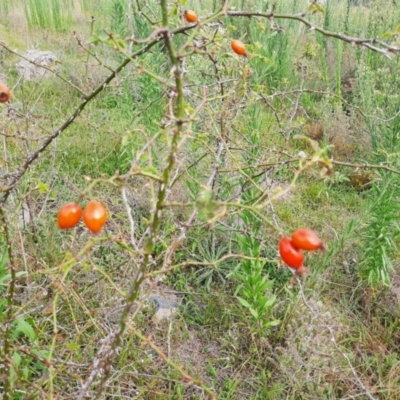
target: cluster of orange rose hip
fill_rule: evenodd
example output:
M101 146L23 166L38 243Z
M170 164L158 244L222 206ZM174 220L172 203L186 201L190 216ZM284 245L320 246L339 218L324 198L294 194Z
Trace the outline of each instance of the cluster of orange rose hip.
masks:
M97 201L92 201L88 203L83 211L77 203L73 202L66 204L60 208L57 218L58 225L60 229L71 229L77 225L83 216L84 225L93 233L99 233L107 221L107 212L105 206L101 203Z
M308 269L304 265L304 255L302 250L313 251L320 249L324 251L325 247L322 241L312 230L306 229L298 229L292 234L291 238L287 237L282 238L279 244L279 250L280 256L286 265L296 270L296 275L302 276L308 272Z
M231 43L232 50L237 54L240 55L247 57L247 54L246 49L244 45L241 41L237 40L232 40ZM193 23L197 22L198 18L195 12L191 10L187 10L184 12L184 16L187 22L192 23Z

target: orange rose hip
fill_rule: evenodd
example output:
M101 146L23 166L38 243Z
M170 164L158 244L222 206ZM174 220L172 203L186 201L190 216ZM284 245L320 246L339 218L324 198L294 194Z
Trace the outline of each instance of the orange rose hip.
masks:
M82 208L76 203L72 202L67 204L66 204L60 208L57 218L58 226L61 229L68 229L72 228L78 224L81 218L82 214Z
M280 240L279 246L279 252L282 259L288 266L297 270L303 266L304 260L304 256L300 249L296 247L290 238L285 237Z
M107 211L105 207L101 202L97 201L90 201L86 206L83 212L83 219L85 224L89 230L93 233L99 233L105 224L107 220Z
M246 49L244 45L241 41L237 40L232 40L231 43L231 47L234 52L239 55L241 55L247 57L247 54Z
M292 235L292 242L300 249L310 251L318 250L319 249L324 250L325 247L321 239L317 236L315 232L309 229L297 229Z
M198 18L195 12L191 10L187 10L184 12L184 16L187 22L192 23L196 22Z

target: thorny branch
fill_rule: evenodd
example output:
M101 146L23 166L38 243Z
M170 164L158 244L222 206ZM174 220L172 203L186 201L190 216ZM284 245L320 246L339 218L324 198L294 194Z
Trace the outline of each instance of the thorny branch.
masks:
M354 45L362 46L379 53L390 59L392 54L400 52L400 47L391 45L376 38L360 38L347 35L337 32L327 30L318 26L306 19L304 13L298 14L282 14L271 12L267 13L263 12L243 11L228 11L226 15L233 17L237 17L241 16L246 17L261 17L269 19L285 19L296 20L302 23L311 29L320 33L327 37L332 37L348 43Z
M96 398L100 395L107 381L112 363L117 354L117 350L127 326L127 322L136 305L139 307L144 301L144 299L137 305L136 301L139 297L141 285L145 279L148 267L151 263L151 257L156 241L161 221L162 212L168 188L170 184L170 177L176 162L176 158L178 150L179 141L182 135L184 127L184 118L183 87L182 70L178 54L175 50L171 38L171 33L168 29L168 13L166 0L161 0L161 6L162 12L163 38L168 52L172 67L171 71L175 79L176 105L175 115L171 116L175 123L166 167L164 168L162 176L163 180L159 187L156 204L152 213L151 222L149 226L149 235L144 247L142 254L143 259L133 284L126 299L126 304L123 310L118 330L110 335L104 342L101 348L101 354L98 354L93 361L93 368L91 373L84 383L78 395L78 400L83 400L92 384L98 375L102 374L101 379L96 392ZM177 247L173 244L170 249L170 256L166 255L166 261L173 255ZM205 386L203 388L208 394L210 398L215 398L215 394ZM188 221L189 226L196 215L198 211L194 211ZM181 233L180 238L183 239L186 228ZM219 12L213 17L217 17L220 13Z

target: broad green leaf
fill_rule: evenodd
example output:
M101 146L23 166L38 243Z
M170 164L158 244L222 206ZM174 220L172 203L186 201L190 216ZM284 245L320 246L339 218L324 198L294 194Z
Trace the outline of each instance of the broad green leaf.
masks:
M17 352L15 352L12 357L12 362L10 370L10 379L12 383L17 375L16 368L17 370L21 362L21 358L22 359L19 353Z
M16 329L14 330L14 334L17 335L21 333L27 337L32 341L34 341L36 336L34 330L30 324L23 318L20 318L15 321L15 325L17 325Z
M275 302L276 301L276 297L275 295L273 296L266 302L265 307L267 308L268 306L268 308L272 306Z
M1 285L11 280L11 274L7 274L0 278L0 285ZM27 272L25 271L20 271L16 273L16 276L17 278L27 274Z
M237 297L238 301L244 306L245 306L245 307L250 309L251 307L251 306L247 301L240 297Z
M253 316L257 319L259 318L259 314L258 313L255 309L251 308L249 308L249 310Z

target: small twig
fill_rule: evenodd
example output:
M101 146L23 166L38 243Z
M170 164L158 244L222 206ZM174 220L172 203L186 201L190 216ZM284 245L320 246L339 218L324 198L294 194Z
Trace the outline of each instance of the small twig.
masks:
M330 160L332 164L346 166L354 168L366 168L377 169L381 169L400 175L400 171L390 167L384 165L363 163L365 164L357 163L353 163L335 160L332 159Z
M102 62L95 53L91 51L88 47L84 46L84 45L80 39L74 31L73 35L74 37L77 41L78 45L84 49L87 53L86 66L86 78L88 78L88 70L89 60L89 56L92 56L99 64L100 65L112 72L114 70L113 69Z
M124 186L121 191L122 195L123 202L125 206L127 215L128 215L128 219L130 224L131 238L131 243L135 250L139 252L139 250L136 244L135 235L135 223L132 216L132 210L129 204L129 202L126 195L126 187Z

